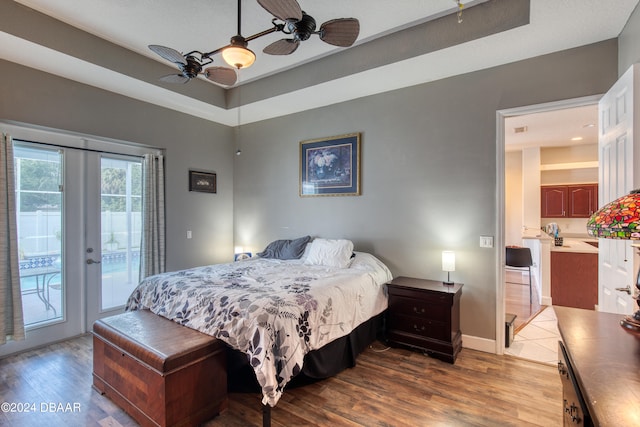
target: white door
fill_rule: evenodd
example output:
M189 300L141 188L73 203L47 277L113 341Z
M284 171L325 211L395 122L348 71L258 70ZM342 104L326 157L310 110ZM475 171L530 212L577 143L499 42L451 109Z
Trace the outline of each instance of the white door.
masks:
M86 205L87 219L84 250L87 285L87 310L86 326L89 331L94 321L105 316L122 312L128 297L138 283L142 224L141 220L142 172L142 163L141 158L109 154L86 153L87 172L86 181L89 187L86 196Z
M84 148L88 141L73 136L2 125L2 130L13 136L16 177L16 195L23 315L25 322L26 340L17 342L11 341L0 347L0 356L72 337L88 331L96 319L122 311L127 298L137 283L141 229L141 186L142 158L132 149L122 148L124 155L116 152L121 147L98 142ZM108 149L107 154L99 148Z
M73 259L79 252L82 242L77 239L66 239L67 235L82 236L82 218L75 206L74 200L66 196L75 192L82 181L77 169L70 166L79 162L78 153L66 152L62 149L23 142L14 138L14 156L16 179L16 196L20 284L26 336L25 341L10 341L0 347L0 356L82 333L82 270Z
M638 187L640 180L640 170L634 170L634 155L640 154L640 138L633 138L633 128L640 129L640 123L636 123L634 111L638 96L638 74L640 70L634 64L599 101L599 156L600 160L599 181L599 207L626 194ZM599 302L598 309L602 311L623 314L630 314L636 309L631 293L634 289L637 268L634 257L631 241L610 239L599 239Z

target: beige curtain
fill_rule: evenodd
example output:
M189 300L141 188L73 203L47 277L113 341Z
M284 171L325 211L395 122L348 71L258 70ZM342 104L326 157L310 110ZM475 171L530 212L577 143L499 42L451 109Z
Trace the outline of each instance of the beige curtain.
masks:
M142 209L143 227L140 258L140 279L165 271L165 214L164 191L164 159L162 155L145 154L143 162L143 182Z
M0 151L0 344L4 344L9 340L21 340L25 339L19 270L15 197L15 183L13 149L11 137L6 134L1 134Z

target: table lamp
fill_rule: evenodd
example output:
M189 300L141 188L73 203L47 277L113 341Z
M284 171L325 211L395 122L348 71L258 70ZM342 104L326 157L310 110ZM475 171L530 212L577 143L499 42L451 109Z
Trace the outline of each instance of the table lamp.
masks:
M455 253L452 251L442 251L442 270L447 272L447 280L442 283L449 286L455 284L450 279L450 272L455 270Z
M587 223L587 231L589 235L599 238L633 240L640 240L640 188L607 204L593 214L589 219ZM640 309L631 315L625 316L620 323L625 330L640 335ZM640 271L636 279L636 287L640 292ZM640 294L636 293L635 299L639 309L640 307Z

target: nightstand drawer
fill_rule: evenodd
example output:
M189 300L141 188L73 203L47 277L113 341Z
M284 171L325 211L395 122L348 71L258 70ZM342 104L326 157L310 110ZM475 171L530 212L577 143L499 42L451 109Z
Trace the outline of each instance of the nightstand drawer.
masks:
M413 316L428 319L443 321L450 315L450 308L444 304L436 305L431 301L423 299L414 299L392 295L390 295L389 302L389 310L394 314L406 316Z
M434 292L403 288L394 286L389 288L389 297L404 297L410 299L418 299L424 302L440 305L447 304L448 301L452 301L455 294L453 294L442 292Z
M445 322L417 317L400 315L392 313L388 319L388 327L390 331L400 331L406 333L417 335L428 338L442 340L451 340L451 330Z

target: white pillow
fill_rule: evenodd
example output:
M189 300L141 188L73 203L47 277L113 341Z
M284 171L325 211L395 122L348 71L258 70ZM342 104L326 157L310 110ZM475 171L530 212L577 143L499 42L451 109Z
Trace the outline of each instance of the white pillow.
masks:
M308 244L309 250L304 262L305 264L314 265L319 265L343 268L347 268L350 264L353 251L353 244L350 240L340 239L323 239L317 238Z

